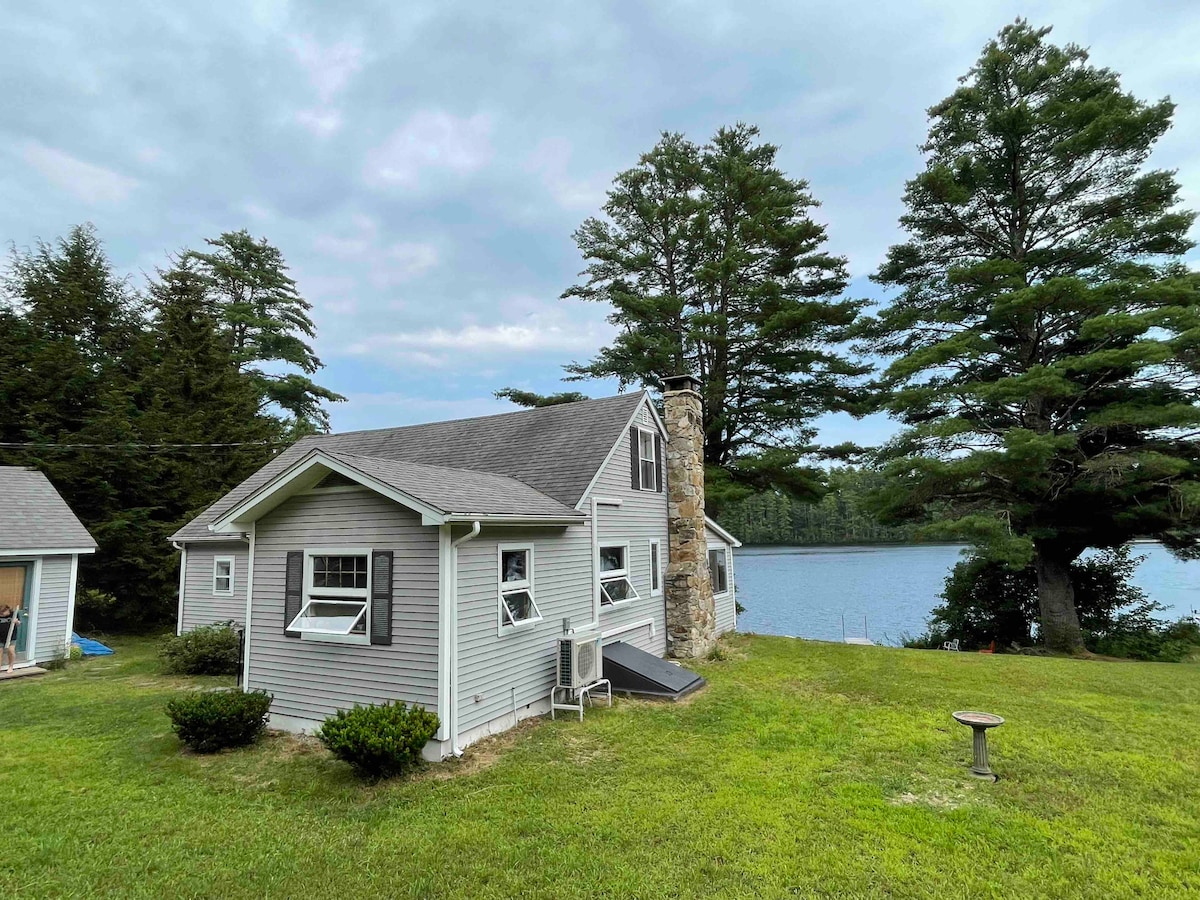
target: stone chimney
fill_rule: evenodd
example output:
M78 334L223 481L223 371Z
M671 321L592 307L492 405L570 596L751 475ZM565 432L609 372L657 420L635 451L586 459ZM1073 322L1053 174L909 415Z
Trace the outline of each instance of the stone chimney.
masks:
M668 654L675 658L686 659L704 657L715 644L715 608L708 566L705 518L704 469L704 440L702 403L697 380L689 375L664 378L664 417L668 435L666 459L668 499L669 558L665 583L665 601Z

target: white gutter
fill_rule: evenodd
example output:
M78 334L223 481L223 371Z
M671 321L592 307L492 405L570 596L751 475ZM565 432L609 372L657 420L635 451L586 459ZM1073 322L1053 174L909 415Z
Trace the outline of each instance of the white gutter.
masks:
M463 751L458 742L458 705L456 695L457 688L458 662L457 594L458 590L458 547L478 536L481 530L481 523L477 520L472 523L470 531L451 542L450 549L450 569L449 614L451 633L449 664L450 687L448 699L448 716L450 727L451 753L456 756L461 756Z
M585 630L600 629L600 599L601 595L599 545L598 499L593 495L591 502L590 526L591 530L592 578L592 620L585 628Z

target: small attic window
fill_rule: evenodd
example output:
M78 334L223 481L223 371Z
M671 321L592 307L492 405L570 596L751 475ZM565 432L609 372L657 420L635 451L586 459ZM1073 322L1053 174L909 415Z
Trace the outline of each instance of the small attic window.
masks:
M358 486L358 483L342 474L338 472L331 471L316 485L314 489L321 489L337 487L347 487Z

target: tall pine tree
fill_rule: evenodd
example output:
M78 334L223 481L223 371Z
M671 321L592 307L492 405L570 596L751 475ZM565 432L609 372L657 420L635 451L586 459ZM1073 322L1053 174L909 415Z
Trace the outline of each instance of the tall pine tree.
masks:
M836 298L847 286L846 260L827 253L825 229L810 216L817 203L802 180L788 178L776 165L777 147L760 141L757 127L742 125L722 129L702 148L678 134L667 134L635 167L616 176L602 218L589 218L574 236L587 263L584 282L569 289L563 296L608 303L619 334L593 361L567 367L573 379L615 377L622 383L661 389L664 377L680 373L696 374L702 382L710 496L714 505L756 489L779 488L804 498L820 494L821 473L800 462L813 451L813 419L850 402L845 380L864 371L835 349L861 304Z
M918 520L936 508L940 533L971 537L994 557L1036 565L1042 636L1051 648L1074 652L1084 647L1071 579L1071 565L1087 547L1117 547L1138 536L1155 536L1179 553L1194 553L1200 540L1200 283L1179 264L1195 215L1178 208L1179 186L1170 172L1143 170L1151 149L1172 122L1171 102L1144 103L1122 90L1117 73L1091 65L1083 48L1049 44L1048 31L1017 21L989 43L956 92L932 108L925 169L907 185L902 223L909 240L892 248L876 278L900 290L897 297L865 330L868 350L895 358L879 384L884 405L908 427L886 450L888 481L874 500L888 521Z
M282 252L265 239L255 240L246 230L224 233L219 238L207 240L210 251L189 254L217 301L232 354L241 369L258 385L263 409L274 406L291 414L293 431L298 434L328 429L328 415L321 403L344 400L342 396L313 382L310 377L323 367L308 341L315 336L315 326L309 315L311 304L300 295L295 282L288 274ZM282 367L295 367L299 372L269 371Z

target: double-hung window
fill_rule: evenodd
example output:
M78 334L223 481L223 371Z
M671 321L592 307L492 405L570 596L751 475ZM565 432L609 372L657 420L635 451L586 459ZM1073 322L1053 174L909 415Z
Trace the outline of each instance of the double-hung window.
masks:
M288 628L303 636L323 640L341 640L366 643L369 639L367 629L370 592L370 551L309 552L305 554L304 592L301 610Z
M708 556L711 584L714 595L726 594L729 589L728 580L728 565L727 548L720 547L708 550Z
M501 631L539 622L542 618L534 598L534 579L533 575L534 553L532 546L510 545L501 544L498 548L499 588L499 623Z
M657 463L655 441L655 432L643 429L638 429L638 444L639 480L640 489L646 491L657 491Z
M233 592L234 570L234 559L230 557L215 557L213 565L212 593L215 595L232 596Z
M628 545L601 546L600 554L601 605L611 605L640 599L628 576Z

